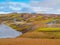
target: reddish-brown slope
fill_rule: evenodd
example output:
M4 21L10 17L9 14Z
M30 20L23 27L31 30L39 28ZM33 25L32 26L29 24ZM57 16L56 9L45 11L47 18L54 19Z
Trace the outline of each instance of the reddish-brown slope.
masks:
M60 45L60 39L33 39L21 38L17 38L15 39L0 39L0 45Z

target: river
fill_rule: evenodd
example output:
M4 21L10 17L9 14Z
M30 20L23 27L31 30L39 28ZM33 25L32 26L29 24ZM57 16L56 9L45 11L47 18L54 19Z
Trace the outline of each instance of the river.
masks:
M5 24L0 24L0 38L16 38L18 36L22 35L22 32L17 31L14 29L13 29L7 25Z

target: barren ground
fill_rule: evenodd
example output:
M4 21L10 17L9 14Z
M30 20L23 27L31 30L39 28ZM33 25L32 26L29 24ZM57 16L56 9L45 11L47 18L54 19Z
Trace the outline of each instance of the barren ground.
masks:
M0 39L0 45L60 45L60 39L35 39L23 38L15 38L11 39L7 38L9 39Z

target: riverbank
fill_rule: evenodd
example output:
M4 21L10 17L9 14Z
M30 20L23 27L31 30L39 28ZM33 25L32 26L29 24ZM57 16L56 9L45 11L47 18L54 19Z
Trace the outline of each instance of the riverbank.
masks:
M60 39L37 39L25 38L14 38L10 39L8 38L6 39L0 39L0 45L60 45Z

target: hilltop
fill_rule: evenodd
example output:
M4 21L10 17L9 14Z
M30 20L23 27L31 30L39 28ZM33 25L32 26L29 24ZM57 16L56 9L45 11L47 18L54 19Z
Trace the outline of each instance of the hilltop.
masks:
M30 37L28 38L60 38L60 14L36 14L22 13L11 13L9 14L0 14L0 20L1 18L0 22L2 22L17 30L18 31L22 32L24 34L18 38L22 37L26 38Z

